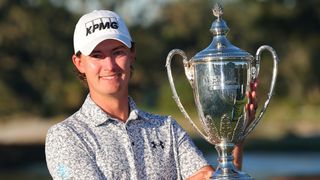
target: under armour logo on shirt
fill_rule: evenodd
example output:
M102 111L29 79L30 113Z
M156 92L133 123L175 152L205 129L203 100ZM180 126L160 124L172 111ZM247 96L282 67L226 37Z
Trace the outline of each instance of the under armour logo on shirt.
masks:
M151 144L153 148L162 147L160 148L164 149L164 143L161 141L158 142L160 143L157 143L153 141L152 140Z

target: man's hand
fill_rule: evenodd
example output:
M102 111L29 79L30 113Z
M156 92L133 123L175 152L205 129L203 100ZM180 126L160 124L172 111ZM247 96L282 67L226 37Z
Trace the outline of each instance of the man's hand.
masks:
M256 92L258 84L257 80L251 83L250 84L250 89L251 91L246 94L249 99L249 103L247 104L246 105L246 109L248 113L249 119L249 125L255 118L256 110L258 106L257 99L257 94Z
M250 92L246 92L248 93L246 94L249 99L249 103L247 104L246 105L246 109L249 117L249 121L248 126L255 118L256 110L258 106L257 99L257 94L256 92L258 84L257 80L251 83L250 84ZM242 166L242 162L243 146L243 142L239 142L241 143L236 144L234 151L233 150L234 162L233 160L235 167L239 170L241 170Z
M193 175L192 176L187 178L187 180L209 180L213 173L214 173L214 169L210 166L209 165L202 168Z

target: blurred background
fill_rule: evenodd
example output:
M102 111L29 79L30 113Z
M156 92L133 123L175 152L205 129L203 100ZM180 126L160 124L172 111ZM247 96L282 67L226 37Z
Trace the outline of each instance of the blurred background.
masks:
M140 108L159 114L171 114L189 133L212 164L217 166L215 147L203 141L186 121L173 100L166 73L165 60L169 51L175 47L184 50L190 58L209 45L212 36L209 29L214 18L211 10L216 0L107 0L0 0L0 179L51 179L45 163L44 144L47 129L52 125L61 121L79 108L88 92L85 86L77 79L71 59L73 52L73 32L75 24L81 15L96 9L110 9L120 14L126 21L137 47L137 58L130 86L130 94L135 100ZM319 30L320 26L320 0L224 0L219 2L225 7L223 17L230 29L227 38L235 45L254 55L259 46L266 44L271 46L276 50L281 61L275 95L262 121L245 142L244 170L258 179L320 179L320 40ZM173 62L173 72L177 89L183 103L193 119L197 121L192 91L184 75L181 59L176 58ZM265 53L262 57L258 96L259 96L260 107L265 100L271 79L272 59L270 54Z

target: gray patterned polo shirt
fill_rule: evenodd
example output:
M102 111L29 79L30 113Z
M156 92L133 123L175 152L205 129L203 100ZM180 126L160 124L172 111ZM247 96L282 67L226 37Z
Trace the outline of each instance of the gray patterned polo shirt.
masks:
M47 134L45 150L48 169L53 179L83 179L87 180L122 179L131 179L135 180L152 179L152 180L165 179L173 180L180 179L184 179L208 164L201 152L197 149L188 135L170 116L161 116L148 113L142 111L137 108L133 100L129 96L130 112L128 120L124 123L121 121L112 118L96 105L88 95L80 110L65 120L57 124L50 128Z

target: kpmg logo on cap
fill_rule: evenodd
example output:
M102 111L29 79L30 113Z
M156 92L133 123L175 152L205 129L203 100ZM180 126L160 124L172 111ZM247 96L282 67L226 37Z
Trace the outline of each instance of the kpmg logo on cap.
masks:
M114 17L103 17L101 18L95 19L86 23L85 22L86 32L86 36L87 36L97 31L99 31L107 29L117 29L119 28L119 24L116 18Z

